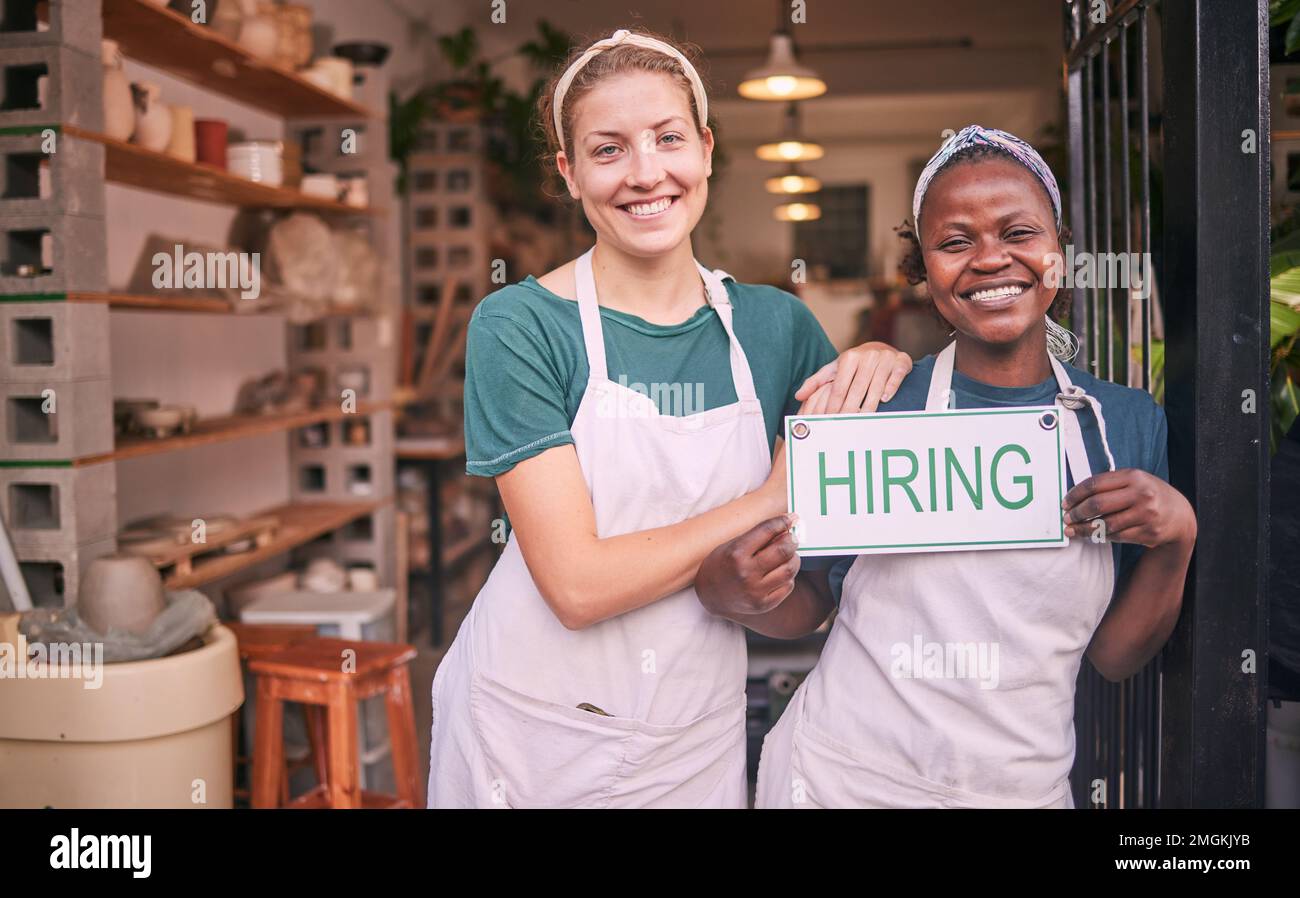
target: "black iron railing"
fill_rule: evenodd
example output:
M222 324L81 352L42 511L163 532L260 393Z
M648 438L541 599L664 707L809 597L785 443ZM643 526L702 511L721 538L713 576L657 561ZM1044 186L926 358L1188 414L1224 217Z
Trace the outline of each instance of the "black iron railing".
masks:
M1179 624L1165 651L1145 669L1120 685L1107 682L1086 662L1080 674L1076 703L1077 754L1071 780L1078 807L1250 806L1262 796L1263 680L1267 662L1266 632L1268 388L1268 89L1266 0L1124 0L1107 4L1102 17L1094 0L1066 0L1064 53L1069 161L1069 216L1074 250L1109 260L1119 253L1143 274L1142 289L1112 279L1073 287L1071 324L1082 340L1076 364L1106 379L1163 393L1168 420L1171 480L1196 507L1200 530Z
M1114 283L1109 278L1073 288L1071 324L1082 340L1076 364L1101 377L1150 391L1152 384L1152 323L1154 289L1132 290L1133 265L1152 260L1151 208L1152 130L1152 89L1159 86L1159 75L1151 73L1150 42L1154 2L1124 2L1105 12L1105 22L1094 22L1096 5L1081 0L1066 6L1066 70L1072 240L1075 250L1105 261L1120 253L1130 267L1128 282ZM1161 663L1158 658L1136 676L1118 685L1107 682L1086 662L1080 672L1076 701L1076 760L1071 782L1077 807L1156 807L1159 797ZM1135 269L1149 279L1151 268Z

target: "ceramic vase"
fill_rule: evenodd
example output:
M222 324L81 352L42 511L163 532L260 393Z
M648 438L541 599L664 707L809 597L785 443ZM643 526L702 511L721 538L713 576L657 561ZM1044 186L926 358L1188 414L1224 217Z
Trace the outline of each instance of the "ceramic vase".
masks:
M147 149L159 152L166 150L170 141L172 130L172 119L171 110L159 100L161 91L158 85L151 82L142 82L132 86L136 112L136 121L134 141Z
M121 57L118 42L104 38L101 43L103 70L104 130L109 137L124 141L130 139L135 127L135 110L133 105L131 85L121 67Z
M242 4L243 19L238 42L247 52L256 57L269 60L275 57L278 41L278 31L275 17L259 10L256 0L246 0Z

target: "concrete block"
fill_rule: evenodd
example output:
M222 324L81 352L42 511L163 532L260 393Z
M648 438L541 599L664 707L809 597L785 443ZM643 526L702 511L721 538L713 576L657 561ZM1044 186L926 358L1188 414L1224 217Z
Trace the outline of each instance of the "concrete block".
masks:
M372 449L290 449L291 495L295 501L346 501L372 499L393 495L394 479L392 456Z
M319 119L315 120L295 120L286 124L289 138L302 146L304 167L324 172L339 173L363 171L373 165L387 160L388 154L386 123L382 120L352 121L344 119ZM345 129L351 129L355 134L355 140L349 141L345 147Z
M0 82L4 95L0 100L0 128L61 123L99 132L103 132L102 67L101 55L98 48L91 53L57 44L6 48L0 61ZM43 104L38 101L38 78L43 75L47 77Z
M0 25L0 50L38 46L64 46L95 56L99 54L102 35L101 0L50 0L48 7L48 29L37 31L36 0L16 0L7 4L4 21Z
M50 381L30 383L0 382L0 458L23 461L68 460L112 451L114 445L111 384L108 378L79 381Z
M111 376L111 366L109 356L109 310L104 303L44 302L0 302L0 381L25 382L103 379Z
M15 546L33 549L66 549L115 537L118 530L116 496L116 466L110 462L79 467L0 467L0 511L8 527Z
M364 564L374 567L379 575L381 587L392 587L395 582L396 532L394 507L391 502L370 515L334 532L328 539L312 542L293 551L295 561L302 562L319 557L331 557L346 567L352 564Z
M90 562L97 558L115 553L117 549L116 539L111 537L79 545L56 548L39 546L15 547L15 551L34 606L39 607L74 607L77 603L82 575Z
M107 289L106 226L104 217L47 213L27 216L5 216L0 219L0 296L40 296L78 291L101 292ZM39 272L47 261L51 271L30 276L18 276L16 265L36 265ZM51 243L48 260L43 249L46 233Z
M0 220L14 216L36 216L62 213L103 219L105 212L104 169L105 150L102 144L58 133L54 134L52 140L39 131L14 135L0 135ZM41 196L42 185L47 193Z

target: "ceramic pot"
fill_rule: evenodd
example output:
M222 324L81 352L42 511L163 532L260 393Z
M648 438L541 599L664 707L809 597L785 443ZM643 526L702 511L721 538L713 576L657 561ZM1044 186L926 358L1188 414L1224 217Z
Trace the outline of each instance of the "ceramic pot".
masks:
M300 183L300 189L305 195L337 201L339 193L339 182L337 176L331 173L315 173L304 175Z
M121 67L121 57L118 42L104 38L101 43L103 69L104 129L108 136L124 141L130 138L135 128L135 114L131 86Z
M193 111L191 107L178 105L171 108L172 121L171 126L171 135L166 151L170 155L183 161L192 163L196 161L196 146Z
M317 558L309 562L300 579L304 589L315 592L332 593L342 591L347 583L347 572L339 563L329 558Z
M237 0L220 0L210 20L210 26L213 30L232 41L238 41L242 27L243 15Z
M264 13L259 10L255 0L246 0L242 3L243 19L238 40L239 45L252 55L259 58L271 60L275 57L278 41L278 31L275 17Z
M136 123L133 141L148 149L159 152L166 150L170 141L172 132L172 111L160 101L161 88L152 82L140 82L132 86L136 112Z
M181 407L168 405L151 408L140 408L135 411L135 421L141 431L156 438L164 438L170 436L182 428L185 420L185 412Z
M313 64L313 69L326 72L330 76L332 84L331 92L344 99L351 99L353 91L353 65L350 60L340 57L330 56L318 58Z
M106 634L112 629L135 633L144 633L167 605L161 577L152 563L139 556L111 555L92 560L82 578L78 599L78 612L84 622L99 633Z

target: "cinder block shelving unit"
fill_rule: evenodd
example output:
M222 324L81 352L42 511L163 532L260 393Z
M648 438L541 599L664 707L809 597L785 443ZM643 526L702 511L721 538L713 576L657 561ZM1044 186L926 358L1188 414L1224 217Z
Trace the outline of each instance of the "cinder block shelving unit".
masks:
M213 31L145 0L50 0L45 21L38 23L36 1L10 0L0 5L0 454L0 506L35 605L75 605L81 572L90 560L117 550L116 461L280 431L289 433L290 502L261 512L277 515L281 523L272 540L250 552L199 559L187 575L167 578L169 588L196 587L226 578L279 554L330 555L343 563L372 565L382 586L397 587L393 494L393 436L396 327L399 291L395 250L386 246L385 215L394 205L385 116L388 85L381 69L359 69L355 101L341 100L286 69L251 56ZM114 439L109 316L143 310L181 314L230 312L219 300L110 293L107 280L106 182L244 208L311 211L347 218L348 225L366 229L385 273L380 295L365 313L337 313L300 326L266 313L266 326L284 328L287 370L321 367L340 396L346 384L356 390L356 410L345 410L340 400L293 415L205 418L188 434L162 439ZM104 36L118 41L125 56L226 97L285 118L286 137L304 140L313 149L303 159L321 170L367 175L371 206L363 209L251 182L206 165L188 163L104 136L100 43ZM340 135L345 127L357 131L356 153L343 154ZM52 133L57 151L46 150Z

